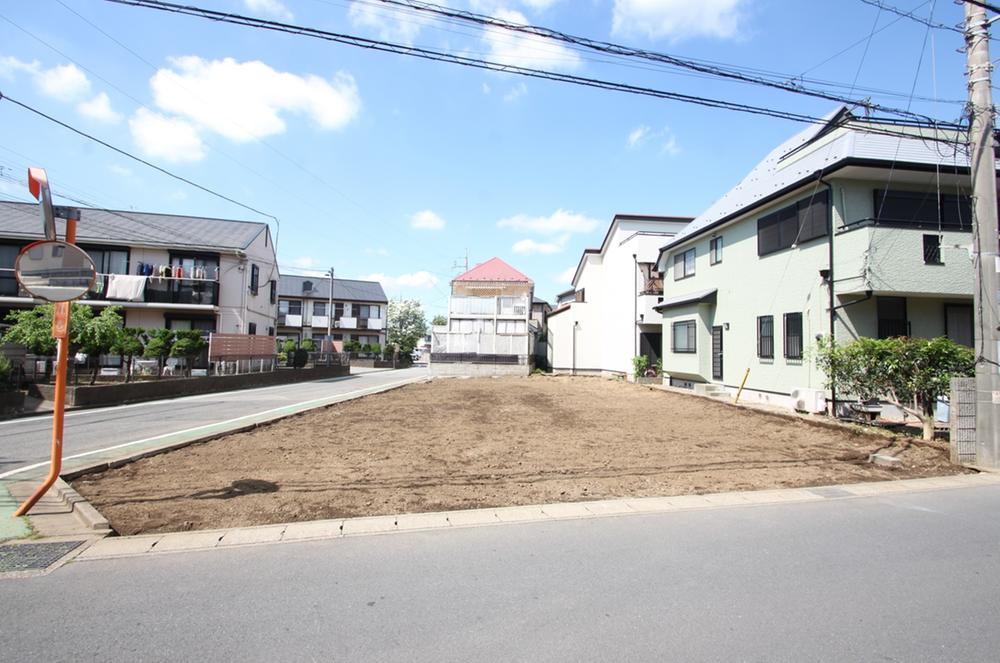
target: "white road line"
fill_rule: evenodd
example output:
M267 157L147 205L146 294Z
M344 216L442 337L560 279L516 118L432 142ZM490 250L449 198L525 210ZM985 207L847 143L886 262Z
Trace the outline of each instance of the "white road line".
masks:
M76 417L85 415L102 413L110 410L119 411L124 409L170 403L183 399L187 401L199 400L236 393L248 393L278 389L295 385L308 385L320 382L337 382L351 378L382 372L383 371L371 371L332 378L324 378L302 382L295 382L282 385L275 385L246 389L238 389L222 392L216 392L192 396L179 396L179 397L96 408L89 408L70 411L65 414L64 418ZM51 412L47 414L34 417L23 417L0 421L0 426L29 422L33 420L44 420L51 416ZM388 373L391 369L381 369Z
M225 425L298 406L304 406L334 399L355 396L359 396L376 389L386 389L423 379L423 377L415 377L396 382L373 386L341 394L330 395L320 398L282 406L222 421L167 433L143 439L111 446L101 449L84 452L64 457L64 461L80 458L154 441L175 435L180 435L204 429ZM0 474L0 480L20 473L51 465L51 460L22 467Z

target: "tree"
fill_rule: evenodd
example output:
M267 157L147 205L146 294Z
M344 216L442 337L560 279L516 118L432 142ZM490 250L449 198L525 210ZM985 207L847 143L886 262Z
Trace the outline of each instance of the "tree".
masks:
M52 335L53 304L44 304L28 309L11 311L5 318L11 325L3 336L5 342L23 345L33 354L51 356L56 354L56 342ZM74 355L79 347L80 339L88 322L94 315L91 307L74 303L71 307L69 338L69 352Z
M409 355L426 334L427 330L427 323L419 301L415 300L389 301L388 310L387 333L387 342L398 347L400 353Z
M157 378L162 377L166 358L169 357L174 343L175 335L174 331L166 329L156 329L147 331L147 340L144 347L143 357L154 358L158 360L158 367Z
M936 403L939 397L949 392L951 378L973 376L975 366L975 357L972 349L957 344L944 336L931 340L906 337L898 337L881 340L862 338L843 346L833 348L827 339L820 340L817 357L818 363L827 376L827 387L835 382L838 388L862 400L883 399L918 417L923 424L923 440L933 439Z
M433 317L432 326L444 326L448 324L448 320L446 316L440 314Z
M195 359L208 345L201 331L197 330L179 330L174 333L174 341L169 354L172 357L180 357L185 359L185 372L189 377L191 373L191 365Z
M96 317L91 313L82 327L76 340L79 350L87 354L94 364L90 384L93 385L96 381L100 366L99 356L111 353L118 343L122 335L123 320L119 312L122 307L112 306L104 309Z
M134 357L143 353L143 330L135 328L127 328L122 329L118 339L112 350L120 355L125 368L125 379L126 383L130 382L132 375L132 366Z
M301 340L300 347L301 349L307 352L315 352L317 348L315 341L311 338L306 338Z

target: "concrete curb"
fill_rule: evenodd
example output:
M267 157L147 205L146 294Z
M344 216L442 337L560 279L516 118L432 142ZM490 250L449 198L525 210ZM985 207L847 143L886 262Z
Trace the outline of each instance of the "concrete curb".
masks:
M88 528L98 533L107 534L112 530L106 518L83 497L61 478L57 478L53 488L58 496L70 509L75 516Z
M937 490L957 489L1000 484L1000 474L978 474L774 490L624 499L455 511L309 521L239 528L105 538L96 542L77 556L76 561L88 561L280 543L324 540L412 531L428 531L533 522L551 522L625 515L636 515L799 502L814 502Z

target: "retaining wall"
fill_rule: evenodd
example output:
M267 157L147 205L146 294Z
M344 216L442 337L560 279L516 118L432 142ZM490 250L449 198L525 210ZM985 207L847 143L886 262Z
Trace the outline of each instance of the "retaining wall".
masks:
M127 383L67 386L66 404L70 406L83 407L105 406L118 404L276 385L345 376L349 374L349 366L336 366L295 369L282 368L271 372L189 378L173 378ZM37 398L54 400L54 384L35 384L30 387L29 394Z

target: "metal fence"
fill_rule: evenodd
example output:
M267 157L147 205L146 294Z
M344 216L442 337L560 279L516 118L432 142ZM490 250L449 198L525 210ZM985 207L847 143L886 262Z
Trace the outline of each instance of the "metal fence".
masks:
M951 456L953 462L974 464L977 460L976 443L976 403L975 378L953 378L951 382L950 407L950 434Z

